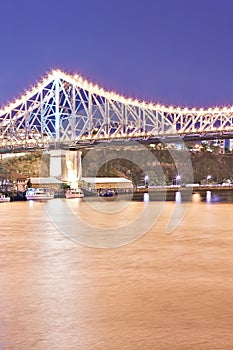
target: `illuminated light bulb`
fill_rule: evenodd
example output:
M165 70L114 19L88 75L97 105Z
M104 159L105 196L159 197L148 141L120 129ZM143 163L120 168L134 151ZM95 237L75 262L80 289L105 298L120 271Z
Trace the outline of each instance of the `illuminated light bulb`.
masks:
M105 92L104 90L103 95L106 99L110 98L110 94L106 91Z
M142 107L144 108L146 105L145 101L142 101L141 104Z
M117 102L119 102L119 95L115 93L113 96L113 99Z
M82 87L85 89L88 87L88 82L85 80L83 83Z
M56 76L60 75L59 74L59 71L58 70L54 70L51 75Z
M228 108L226 107L222 107L222 112L226 113L227 111L228 113Z
M110 97L111 95L112 99L116 99L116 97L115 92L111 91L113 92L110 92Z

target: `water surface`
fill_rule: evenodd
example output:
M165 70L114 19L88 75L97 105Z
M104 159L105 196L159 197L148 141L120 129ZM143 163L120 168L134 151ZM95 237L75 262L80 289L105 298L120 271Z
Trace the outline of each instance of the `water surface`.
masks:
M1 226L0 246L0 349L9 350L62 350L66 349L95 350L108 349L112 350L171 349L180 350L195 349L200 350L233 349L233 301L232 297L233 283L233 204L209 204L201 202L191 202L182 222L176 230L168 235L165 230L174 206L170 201L165 204L158 221L150 231L134 242L119 248L109 249L96 249L80 245L64 236L47 215L43 202L0 203ZM110 229L119 225L119 219L108 213L103 213L91 218L93 224ZM70 207L84 220L90 221L90 212L81 201L68 203ZM142 211L145 203L133 202L124 224ZM52 202L59 204L62 199L57 199Z

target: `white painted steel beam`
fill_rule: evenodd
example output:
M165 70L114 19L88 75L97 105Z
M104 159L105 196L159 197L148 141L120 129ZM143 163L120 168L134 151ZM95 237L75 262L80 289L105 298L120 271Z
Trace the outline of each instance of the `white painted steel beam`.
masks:
M46 147L52 144L62 143L66 144L92 143L96 141L102 141L137 139L145 139L175 136L187 137L194 135L213 135L220 136L224 133L233 134L233 106L229 107L203 109L174 107L164 106L126 98L115 93L107 91L87 81L78 75L70 75L58 70L54 70L33 88L21 97L1 108L0 113L0 149L25 148L35 148Z

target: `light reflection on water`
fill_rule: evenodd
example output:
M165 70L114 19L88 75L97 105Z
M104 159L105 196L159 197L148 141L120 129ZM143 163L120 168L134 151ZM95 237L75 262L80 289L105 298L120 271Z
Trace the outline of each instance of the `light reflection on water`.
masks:
M144 193L143 201L145 202L149 202L150 199L149 194L150 193Z
M181 203L182 202L182 198L181 193L180 191L177 191L175 195L175 202L177 203Z
M0 240L0 337L0 349L9 350L28 349L32 350L97 349L125 350L144 349L196 349L233 349L232 325L233 321L232 309L233 269L232 259L233 243L233 204L220 204L208 205L204 202L191 202L179 227L170 235L165 235L165 228L176 203L167 202L156 225L144 236L132 244L116 249L96 249L79 246L60 234L47 215L43 202L14 202L0 204L1 225ZM82 201L73 201L68 204L79 212L83 219L91 214L85 208ZM114 226L112 214L103 213L97 224L110 227ZM128 215L141 212L145 203L134 201ZM54 199L59 204L60 199Z
M211 201L211 191L207 191L206 194L206 200L209 204Z
M196 202L196 203L201 201L201 197L200 193L194 193L192 196L192 202Z
M182 190L170 194L168 190L167 195L167 201L173 201L177 203L187 202L191 201L192 202L197 202L201 201L209 203L233 203L233 191L216 191L216 192L208 190L209 191L204 191L200 193L194 193L187 196ZM166 192L164 192L164 194L161 199L155 192L153 196L150 192L148 193L144 193L143 200L144 202L155 201L165 201L166 199Z

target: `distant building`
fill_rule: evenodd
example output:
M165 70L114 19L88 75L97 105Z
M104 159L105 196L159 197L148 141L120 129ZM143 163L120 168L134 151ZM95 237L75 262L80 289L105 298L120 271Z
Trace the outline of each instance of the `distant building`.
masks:
M21 174L11 170L9 173L10 178L13 180L14 185L14 189L17 191L25 191L27 185L28 177Z
M95 190L99 191L107 189L112 189L116 190L121 189L127 190L125 189L132 189L133 187L132 181L129 180L125 178L111 177L83 177L81 181L82 182L84 187L90 190Z
M198 152L202 151L213 152L221 154L224 154L225 152L225 148L229 148L228 144L229 142L229 140L221 139L215 139L211 140L206 140L193 144L189 144L189 148L191 152Z
M14 186L13 181L12 181L9 179L5 177L0 179L0 193L5 192L10 192L14 190Z
M27 183L28 178L27 177L12 170L10 170L10 171L4 174L2 174L0 181L0 186L1 190L10 191L15 191L13 190L20 191L25 191Z
M232 151L233 149L233 139L229 139L229 151Z
M220 154L224 154L225 152L225 140L223 139L224 140L219 140L219 152Z
M57 179L54 177L31 177L30 180L32 187L37 188L43 187L44 188L49 188L55 190L61 190L63 182L62 181Z

